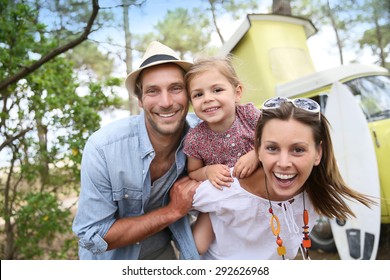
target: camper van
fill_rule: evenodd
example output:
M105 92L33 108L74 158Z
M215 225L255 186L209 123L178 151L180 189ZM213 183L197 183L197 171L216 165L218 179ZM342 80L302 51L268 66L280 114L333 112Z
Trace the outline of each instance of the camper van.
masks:
M373 65L366 65L352 64L314 73L300 78L290 82L282 84L276 86L276 95L292 98L301 97L311 98L317 101L321 106L322 110L326 110L327 102L329 95L332 94L331 87L335 82L339 82L346 86L353 95L365 117L371 134L372 144L374 146L380 185L380 215L382 224L386 224L390 223L390 174L389 170L390 162L390 76L388 71L381 67ZM335 251L336 248L329 220L326 218L320 218L317 223L311 234L314 247L328 251ZM349 104L339 104L347 108Z
M390 166L390 74L386 69L373 65L351 64L316 72L307 44L307 39L316 34L317 30L310 20L300 17L270 14L249 14L227 42L221 48L220 55L234 54L235 69L246 87L242 102L252 102L259 107L267 99L274 96L284 96L289 98L304 97L312 98L320 104L323 111L332 111L337 106L343 106L337 112L344 112L343 108L349 109L353 104L353 112L359 116L359 121L349 120L350 125L364 128L364 138L355 128L354 139L364 139L364 145L359 145L356 141L349 139L353 146L346 149L356 151L355 147L367 147L371 151L363 153L370 157L354 162L351 156L347 159L351 162L357 163L351 178L362 179L355 185L364 186L364 192L376 196L380 202L368 216L362 215L363 210L356 212L359 226L354 227L353 218L346 221L336 221L321 217L311 232L312 246L328 251L337 251L341 259L376 259L381 223L390 224L390 174L388 166ZM348 105L333 101L341 94L333 94L337 84L348 94ZM333 118L333 128L346 119L347 118ZM338 232L337 227L345 222L343 232ZM348 165L338 161L341 170ZM333 145L339 145L340 141L335 139ZM339 135L344 133L345 129L340 129ZM363 227L373 229L366 232ZM354 151L354 156L359 153ZM350 235L346 238L346 232Z

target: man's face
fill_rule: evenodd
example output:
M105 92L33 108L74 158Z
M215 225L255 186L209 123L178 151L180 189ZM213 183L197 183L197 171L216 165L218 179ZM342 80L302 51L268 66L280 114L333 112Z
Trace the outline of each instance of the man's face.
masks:
M144 109L146 120L146 124L149 134L156 134L162 136L167 136L181 134L183 128L189 105L189 100L186 91L183 74L183 70L178 66L174 64L162 64L142 70L142 96L140 101L139 99L139 106Z

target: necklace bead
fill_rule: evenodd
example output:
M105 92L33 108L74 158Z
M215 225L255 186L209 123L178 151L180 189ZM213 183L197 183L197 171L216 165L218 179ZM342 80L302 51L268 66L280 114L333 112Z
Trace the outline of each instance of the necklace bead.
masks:
M269 195L269 193L266 178L265 179L265 185L269 203L270 206L268 211L271 214L270 225L272 233L276 236L276 244L278 245L277 250L278 255L282 257L283 261L285 259L284 255L286 254L286 249L283 245L283 240L279 237L281 226L278 217L274 214L271 201ZM309 237L309 225L308 227L309 220L309 216L308 212L305 207L305 198L303 192L303 209L304 207L303 216L303 224L304 222L303 231L303 239L301 244L305 252L305 258L309 260L309 248L311 248L311 240ZM290 203L291 203L295 200L291 200Z

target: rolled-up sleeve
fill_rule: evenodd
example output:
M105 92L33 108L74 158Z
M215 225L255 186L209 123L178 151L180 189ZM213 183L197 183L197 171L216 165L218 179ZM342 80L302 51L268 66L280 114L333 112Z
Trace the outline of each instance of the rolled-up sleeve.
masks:
M73 222L73 232L80 238L79 243L80 247L84 248L95 254L99 254L106 251L108 245L103 238L115 221L115 214L117 211L117 206L112 197L112 190L108 172L107 163L103 152L98 150L91 139L89 139L84 149L81 167L81 188L77 213Z

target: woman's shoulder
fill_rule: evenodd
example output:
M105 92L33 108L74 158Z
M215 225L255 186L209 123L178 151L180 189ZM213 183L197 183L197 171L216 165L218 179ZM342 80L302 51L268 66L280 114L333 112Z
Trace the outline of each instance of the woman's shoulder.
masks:
M235 178L230 187L224 187L220 190L213 186L211 182L208 180L203 181L199 186L196 191L194 197L194 206L211 204L226 200L236 196L243 192L238 180Z

